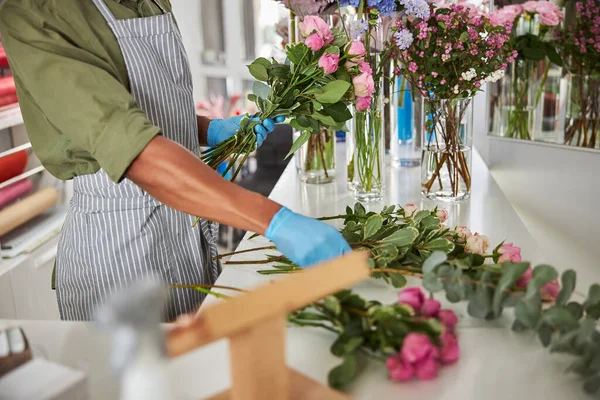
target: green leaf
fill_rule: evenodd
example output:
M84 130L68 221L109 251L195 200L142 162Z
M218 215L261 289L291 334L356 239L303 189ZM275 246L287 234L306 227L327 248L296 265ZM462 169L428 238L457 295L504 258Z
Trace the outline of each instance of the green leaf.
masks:
M273 63L267 59L263 57L259 57L261 58L257 58L253 63L254 65L254 63L265 66L266 67L270 66Z
M464 31L464 33L463 31L459 37L459 41L465 43L469 38L469 36L468 32Z
M502 308L502 304L505 298L509 295L505 292L512 288L515 283L527 270L529 266L529 263L521 263L517 264L509 263L504 264L504 271L496 287L493 299L492 309L497 316L501 315Z
M289 157L295 153L301 146L307 142L310 137L311 133L309 132L303 132L296 140L292 145L289 152L288 153L285 158L287 159Z
M329 296L324 299L323 304L324 308L331 312L333 315L338 316L341 312L341 305L338 299L334 296Z
M336 103L341 100L350 87L350 83L342 80L336 80L331 82L330 82L323 87L323 93L315 96L316 100L322 103L329 104Z
M352 117L352 115L348 108L348 106L342 102L338 102L333 104L325 106L323 110L323 113L333 118L337 122L344 122L350 120Z
M575 302L571 302L566 305L566 307L573 316L575 318L578 320L583 316L584 309L583 308L579 303Z
M437 23L439 27L445 30L447 28L446 24L442 21L438 21L438 23Z
M316 101L313 101L312 104L313 104L313 108L317 111L321 111L323 109L323 105L320 103Z
M431 215L431 212L428 210L420 210L422 211L418 211L413 217L414 221L418 223L426 217Z
M542 323L538 329L538 336L543 346L547 348L550 343L552 338L552 332L553 334L552 328L547 325L543 324Z
M533 278L530 284L533 283L535 288L539 290L543 285L552 281L558 277L557 271L552 267L548 265L539 265L534 268L533 274Z
M364 230L364 239L366 240L368 239L376 233L377 233L382 226L383 222L383 218L379 215L373 215L369 217L365 223Z
M254 81L253 86L253 94L265 100L267 99L269 95L271 90L270 87L262 82L258 81Z
M587 378L584 382L583 386L586 393L591 394L596 394L600 389L600 374L596 374L592 376Z
M492 284L492 274L486 271L481 276L480 280L482 284L476 285L475 293L468 303L467 310L470 316L477 318L488 320L493 318L494 316L492 309L492 303L493 289L486 285Z
M338 357L342 357L350 354L355 352L360 346L364 340L362 336L348 337L345 335L340 335L333 343L330 350L332 354Z
M356 214L358 216L362 216L366 215L366 211L364 207L361 203L357 202L354 207L354 214Z
M422 219L421 223L421 227L424 228L430 227L430 226L434 227L438 227L441 223L440 219L434 216L429 215Z
M546 54L544 50L540 48L532 48L528 47L523 49L522 52L523 55L526 59L533 60L537 61L542 60L546 57Z
M313 87L315 88L308 89L308 90L304 92L304 94L309 95L317 94L321 94L324 92L322 88L318 87Z
M284 80L288 80L291 72L290 67L289 65L282 64L276 63L266 67L267 73L269 78L279 78Z
M260 81L268 81L269 76L268 75L267 70L265 66L258 61L261 59L259 59L248 65L248 69L251 75L256 79Z
M423 287L429 292L434 293L444 290L444 286L443 283L437 275L433 274L428 274L423 277L422 282Z
M328 377L328 382L331 387L338 389L342 388L353 380L356 375L357 371L357 363L355 355L348 355L343 359L343 363L334 368L329 372Z
M543 311L541 318L543 322L552 327L559 328L566 331L571 330L578 327L578 322L569 311L568 309L559 306L555 306Z
M594 284L589 287L588 296L585 301L583 305L584 309L589 317L596 319L600 318L600 285Z
M442 251L434 251L425 261L422 266L422 271L425 276L433 272L436 267L446 262L447 258L447 254Z
M339 54L340 52L340 48L338 47L339 46L333 45L326 48L324 54Z
M522 302L517 303L514 308L515 308L515 316L524 327L531 329L535 329L537 325L540 318L541 310L541 299L539 293L535 293L532 298L524 298Z
M444 238L437 238L425 244L424 248L433 251L442 251L446 253L451 253L454 249L454 244L450 241Z
M562 282L561 289L557 298L554 304L561 305L566 304L574 290L576 285L576 272L573 270L567 270L562 274L561 281Z
M417 229L413 227L406 227L396 231L389 236L381 240L381 243L389 243L393 244L398 247L406 246L410 244L415 240L419 233Z
M290 61L295 64L300 64L302 60L306 60L305 56L309 50L307 46L303 43L297 43L299 44L288 45L286 49L286 54Z
M392 286L395 288L401 288L407 285L407 280L405 276L401 274L391 273L389 275L392 282Z

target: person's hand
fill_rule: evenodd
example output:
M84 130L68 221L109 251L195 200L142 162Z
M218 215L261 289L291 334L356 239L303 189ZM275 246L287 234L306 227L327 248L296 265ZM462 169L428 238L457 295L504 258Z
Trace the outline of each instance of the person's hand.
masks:
M278 250L282 252L290 261L301 267L306 267L330 260L351 251L350 246L337 229L320 221L297 214L284 207L282 207L274 216L267 229L265 236L274 243Z
M207 141L209 146L212 147L222 142L235 135L240 127L240 123L244 115L243 115L222 119L213 119L209 124L207 134ZM260 124L258 124L254 127L254 131L257 137L257 145L260 146L264 141L269 133L273 131L276 123L280 123L285 120L285 116L278 116L273 119L267 118ZM250 118L258 122L259 118Z

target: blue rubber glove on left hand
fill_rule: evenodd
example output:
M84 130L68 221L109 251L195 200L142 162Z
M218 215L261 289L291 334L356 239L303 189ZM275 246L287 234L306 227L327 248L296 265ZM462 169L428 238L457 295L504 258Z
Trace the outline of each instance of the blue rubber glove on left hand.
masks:
M226 140L236 134L240 127L240 123L244 115L243 115L222 119L215 119L210 122L207 133L207 143L211 148L221 142ZM267 117L261 124L257 124L254 128L254 131L257 137L257 142L258 146L262 145L268 134L273 131L276 123L282 123L286 118L282 116L278 116L273 119ZM250 120L259 121L259 118L252 118Z
M351 248L339 231L327 224L320 221L297 214L283 207L273 217L265 234L267 238L273 242L279 251L295 264L303 268L324 262L350 252Z

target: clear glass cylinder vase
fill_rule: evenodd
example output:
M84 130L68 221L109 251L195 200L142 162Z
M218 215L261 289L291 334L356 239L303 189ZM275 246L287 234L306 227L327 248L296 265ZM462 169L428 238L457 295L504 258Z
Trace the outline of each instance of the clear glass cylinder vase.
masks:
M357 200L363 202L380 201L383 196L383 188L385 148L383 120L383 102L380 97L374 97L370 109L358 111L354 108L350 132L351 140L346 144L350 146L348 165L349 180Z
M421 108L420 98L417 93L412 92L410 85L404 76L394 77L394 90L391 100L393 105L391 109L394 121L394 132L392 132L391 157L391 165L396 168L409 167L415 167L420 165L421 159L420 143L421 137L420 122L422 122L421 115Z
M566 111L565 116L564 139L564 143L568 145L590 148L600 148L600 75L568 74L565 78L565 103Z
M322 128L320 132L311 135L307 142L296 152L296 166L298 174L302 181L311 184L320 184L332 182L335 178L336 150L335 152L336 141L335 130L331 129ZM299 133L295 133L295 139L299 138Z
M469 199L471 191L471 176L473 125L473 103L472 98L445 100L428 98L423 98L423 123L421 179L422 195L426 198L439 201L457 201Z

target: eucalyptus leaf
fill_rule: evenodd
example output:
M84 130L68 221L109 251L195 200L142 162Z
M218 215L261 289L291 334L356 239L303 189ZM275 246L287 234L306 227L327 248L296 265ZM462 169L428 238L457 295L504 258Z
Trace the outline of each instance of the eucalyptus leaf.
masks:
M575 288L576 284L576 272L573 270L567 270L562 274L561 281L562 282L561 289L558 296L556 300L556 305L563 305L567 303L571 296Z
M515 283L527 270L529 266L529 263L522 263L518 264L508 263L503 264L504 271L495 289L493 300L492 309L497 316L501 314L502 308L502 304L505 298L509 296L508 291Z
M423 274L426 275L432 273L436 267L446 262L447 258L447 254L442 251L434 251L425 261L423 264L422 269Z

